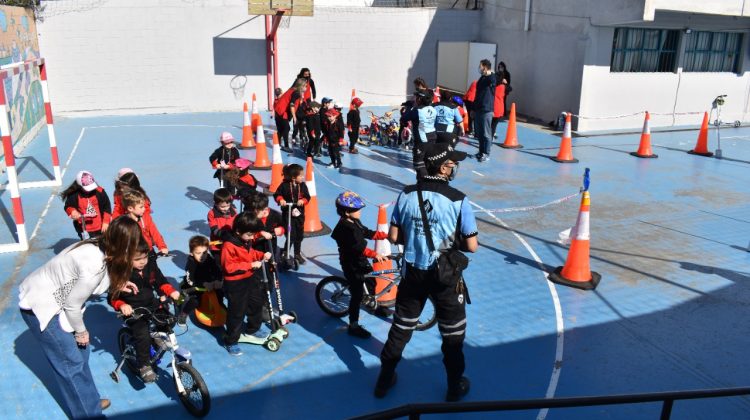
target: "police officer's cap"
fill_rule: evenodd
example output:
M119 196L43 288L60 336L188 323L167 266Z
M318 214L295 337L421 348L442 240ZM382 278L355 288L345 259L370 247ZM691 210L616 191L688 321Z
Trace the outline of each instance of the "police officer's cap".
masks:
M452 148L448 143L439 143L433 144L429 143L424 146L424 161L426 165L436 167L441 165L445 162L449 160L456 162L464 160L467 156L466 152L457 151Z

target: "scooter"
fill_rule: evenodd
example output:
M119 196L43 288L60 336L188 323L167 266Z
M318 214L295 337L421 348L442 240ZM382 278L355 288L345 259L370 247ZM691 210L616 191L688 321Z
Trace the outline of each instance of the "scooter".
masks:
M268 251L272 254L271 263L271 269L277 301L278 314L277 319L280 324L278 327L282 327L290 323L297 323L298 318L296 312L292 311L285 313L283 307L283 301L281 295L280 283L277 268L276 257L273 251L273 246L271 242L267 240ZM273 324L275 318L271 317L272 322ZM264 271L264 277L266 274Z
M263 260L261 268L263 275L263 280L266 291L269 315L271 322L271 332L264 337L259 337L249 334L241 334L238 342L247 344L260 345L272 352L278 351L282 343L289 335L289 331L282 327L282 322L275 312L273 306L271 295L270 286L266 272L266 264Z
M280 267L282 271L287 271L290 269L297 271L299 268L299 264L297 260L290 254L291 248L291 227L292 209L293 203L287 203L288 211L288 221L286 229L286 244L284 256Z

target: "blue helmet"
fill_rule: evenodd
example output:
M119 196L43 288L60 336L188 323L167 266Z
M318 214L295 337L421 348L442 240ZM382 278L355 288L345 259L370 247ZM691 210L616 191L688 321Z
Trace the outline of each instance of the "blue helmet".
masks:
M451 99L453 102L460 106L464 106L462 105L464 104L462 98L458 96L453 96Z
M337 207L338 207L350 210L359 210L365 207L366 205L363 199L356 193L350 191L346 191L338 195L336 199L336 203Z

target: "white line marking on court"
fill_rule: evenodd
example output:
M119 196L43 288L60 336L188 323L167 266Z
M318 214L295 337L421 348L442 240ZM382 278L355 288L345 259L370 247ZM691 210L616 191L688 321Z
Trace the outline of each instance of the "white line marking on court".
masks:
M485 175L473 170L472 171L473 173L479 176L480 176L484 177Z
M375 151L371 150L370 149L370 153L371 153L383 158L387 158L386 156L379 153Z

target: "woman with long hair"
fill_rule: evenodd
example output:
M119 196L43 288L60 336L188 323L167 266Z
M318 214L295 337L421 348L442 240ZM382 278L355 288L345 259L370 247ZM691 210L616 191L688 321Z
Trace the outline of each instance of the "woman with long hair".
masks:
M283 146L286 150L290 150L289 145L290 119L296 124L296 113L308 85L306 79L302 78L298 78L290 89L279 96L274 105L274 117L281 142L283 140Z
M83 318L83 307L90 296L102 294L108 291L116 295L127 289L133 290L135 286L130 281L133 260L141 234L140 226L134 220L122 217L112 221L109 227L100 237L79 242L70 246L25 278L19 287L19 307L22 316L50 364L60 388L66 414L72 418L82 418L99 417L110 404L109 400L101 399L88 365L90 337Z

